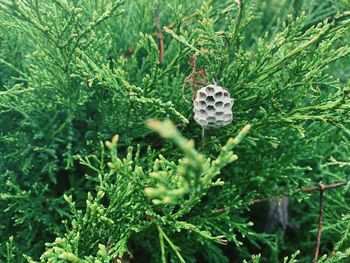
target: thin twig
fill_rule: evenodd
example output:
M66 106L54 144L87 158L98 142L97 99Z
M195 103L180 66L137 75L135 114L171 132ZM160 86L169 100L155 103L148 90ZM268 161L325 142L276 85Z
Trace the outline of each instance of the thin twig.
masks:
M347 185L350 182L337 182L339 183L327 184L322 184L322 188L324 192L326 190L329 189L336 188ZM298 192L312 192L316 191L321 190L321 184L319 185L300 189ZM267 197L265 198L261 198L253 199L252 203L259 203L267 200L271 197ZM290 195L290 193L285 193L285 195Z
M157 36L159 40L158 46L159 50L159 64L161 64L163 63L164 55L164 46L163 33L161 28L159 14L158 5L158 1L155 1L154 8L154 18L157 30Z
M321 243L321 239L323 223L323 195L325 188L324 190L324 185L320 184L319 187L320 194L319 205L319 222L317 236L317 241L314 258L312 262L315 263L316 263L318 259L319 251Z
M339 183L327 184L329 185L322 184L312 187L304 188L297 192L313 192L318 190L320 191L322 186L322 190L323 192L328 189L336 188L347 185L350 182L337 182ZM270 197L262 198L257 198L252 200L252 202L246 202L242 204L244 205L248 205L252 203L255 204L260 203L266 201L270 199L275 196L268 196ZM227 212L227 210L228 209L222 208L219 209L212 212L215 213L219 213L219 214ZM292 195L287 193L286 193L285 195Z
M193 54L192 54L190 58L189 63L192 69L192 71L185 79L182 88L182 96L185 101L185 102L189 103L191 102L187 100L185 96L185 92L186 84L189 84L191 88L192 92L192 101L194 101L196 97L196 93L198 89L199 86L203 86L205 85L207 81L208 75L205 68L203 67L202 67L197 70L197 64L196 59L197 55L195 53Z
M321 190L322 189L323 191L329 189L336 188L342 186L344 186L348 184L348 182L340 182L331 184L326 185L328 184L324 185L326 184L321 184L317 186L305 188L302 189L303 192L313 192L319 190Z
M318 191L320 192L319 205L319 220L317 236L317 241L314 258L312 262L315 263L317 262L321 243L321 239L323 223L323 206L324 202L323 195L325 190L330 189L336 188L347 185L350 182L337 182L339 183L327 184L319 184L318 186L303 188L298 192L306 192L306 193ZM270 198L263 199L259 198L260 199L254 199L253 204L262 202Z

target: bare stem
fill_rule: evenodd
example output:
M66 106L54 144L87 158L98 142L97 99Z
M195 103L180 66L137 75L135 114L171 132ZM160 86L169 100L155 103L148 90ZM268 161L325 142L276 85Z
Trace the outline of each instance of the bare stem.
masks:
M329 189L336 188L341 186L345 186L348 182L337 182L339 183L327 184L329 185L325 184L321 184L317 186L307 188L303 188L302 191L305 192L313 192L319 190L321 190L322 189L323 191Z
M319 203L319 222L317 236L317 241L314 258L312 262L315 263L316 263L318 259L319 251L321 243L321 239L323 223L323 201L324 203L323 197L324 189L324 185L320 184L319 187L320 194Z
M164 45L162 27L161 29L159 14L158 5L158 1L155 1L154 8L154 20L156 25L157 31L157 36L159 40L158 49L159 47L159 64L161 64L163 63L164 55Z
M321 186L323 191L324 191L328 189L338 188L339 187L347 185L350 182L337 182L339 183L327 184L320 184L316 186L311 187L303 188L297 191L300 192L312 192L321 190ZM253 201L254 205L255 203L259 203L269 199L271 197L268 197L264 198L259 198L253 199L252 203ZM285 193L285 195L292 195L289 193Z

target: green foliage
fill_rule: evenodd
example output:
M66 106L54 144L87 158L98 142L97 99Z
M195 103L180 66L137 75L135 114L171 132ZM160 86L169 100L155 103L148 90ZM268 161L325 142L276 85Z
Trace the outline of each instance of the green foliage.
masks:
M348 1L226 0L173 0L169 1L123 0L0 0L0 234L0 261L9 262L105 262L126 260L152 262L282 262L312 262L318 223L318 195L304 193L300 188L349 180L349 95L350 49L348 45L350 18ZM349 256L350 228L349 185L342 188L325 190L324 222L321 249L321 262L345 262ZM206 138L201 138L201 129L193 120L192 106L187 103L193 96L200 80L208 84L215 81L230 92L234 102L232 123L219 129L205 130ZM281 195L289 195L289 226L272 233L265 233L268 210L267 204L253 201ZM154 13L158 9L162 35L157 30ZM101 142L110 139L114 134L120 134L107 144L107 151ZM162 40L164 45L164 54L158 50ZM151 130L158 132L165 140L160 140Z
M167 121L163 123L156 121L150 121L149 126L160 133L165 138L170 138L183 150L186 157L178 164L170 163L163 158L157 162L153 172L149 174L158 181L155 189L151 187L146 189L146 193L153 198L155 197L160 199L153 199L153 203L158 204L162 203L165 204L177 203L176 199L183 197L185 195L189 195L188 200L184 201L180 200L179 205L184 207L176 213L176 218L189 211L193 205L199 201L201 197L208 187L220 185L223 183L219 179L214 182L215 176L219 174L221 169L228 164L239 158L231 152L232 147L240 142L251 126L247 125L235 139L230 139L221 150L218 156L215 160L206 159L194 149L193 141L188 141L180 135L171 122ZM176 169L172 171L172 167Z
M161 122L153 121L149 125L163 136L172 139L184 152L185 157L178 164L168 161L162 156L155 160L145 159L140 158L140 146L133 155L133 148L129 147L125 158L118 157L117 150L118 135L106 144L110 150L110 162L105 164L103 147L100 157L92 156L88 159L80 157L81 163L96 171L98 178L94 196L88 192L85 211L78 210L71 196L64 196L72 212L71 223L66 223L66 233L63 238L57 238L53 244L48 244L48 250L42 255L41 260L57 262L64 260L80 262L101 262L123 258L124 253L128 251L127 243L132 236L151 228L159 232L159 241L152 236L152 247L159 247L161 261L166 262L170 255L181 262L185 262L185 258L192 258L197 251L187 251L183 253L178 246L174 244L169 234L179 233L185 236L180 244L187 243L215 249L215 245L210 242L224 244L228 241L223 239L230 236L228 228L225 235L212 235L220 233L206 226L217 223L220 219L220 215L211 215L212 220L206 220L205 224L198 224L195 217L184 220L183 216L188 215L194 206L199 206L202 198L209 190L209 188L224 183L219 180L213 181L215 175L219 174L224 165L236 159L236 156L229 150L241 140L248 128L244 129L235 139L230 139L226 146L221 151L218 158L212 161L206 159L193 148L193 144L182 137L170 121ZM154 183L148 175L158 180L163 184L157 184L157 188L143 188ZM189 195L188 200L175 202L177 198L183 197L185 193ZM178 189L171 189L166 183L170 184L178 181ZM162 197L162 199L153 199L153 206L145 194L154 197ZM91 166L91 159L97 161L98 167ZM159 171L165 167L168 171ZM215 210L207 212L215 214ZM200 169L201 174L195 169ZM168 234L162 229L167 229ZM148 167L147 171L142 168Z

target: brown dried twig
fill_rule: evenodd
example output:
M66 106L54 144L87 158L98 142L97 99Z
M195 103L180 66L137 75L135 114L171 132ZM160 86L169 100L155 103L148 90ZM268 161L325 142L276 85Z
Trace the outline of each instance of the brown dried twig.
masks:
M339 183L328 184L321 184L317 186L305 188L302 189L303 192L313 192L319 190L321 190L321 185L322 185L322 189L325 190L335 188L342 186L344 186L348 184L348 182L337 182Z
M159 50L159 64L162 64L164 59L164 44L162 28L161 29L159 14L158 5L158 1L155 1L154 8L154 18L157 30L157 36L159 40L158 46Z
M315 263L317 262L319 253L319 249L321 244L321 239L323 223L323 198L324 190L324 185L320 184L319 187L320 194L319 203L319 222L317 236L317 242L315 252L315 254L312 262Z
M298 191L301 192L312 192L319 191L321 188L321 186L320 185L322 185L322 188L324 190L335 188L336 188L347 185L349 183L347 182L337 182L339 183L327 184L322 184L315 186L311 187L303 188ZM252 200L253 204L262 202L267 200L271 197L266 197L268 198L260 198L254 199ZM290 193L285 193L285 195L290 195Z
M184 100L188 103L190 103L185 97L185 87L187 83L190 85L192 92L192 100L194 100L198 89L198 86L203 86L205 85L207 81L208 75L204 67L200 67L197 71L196 58L196 54L192 54L189 63L192 69L192 72L185 78L182 89L182 96Z

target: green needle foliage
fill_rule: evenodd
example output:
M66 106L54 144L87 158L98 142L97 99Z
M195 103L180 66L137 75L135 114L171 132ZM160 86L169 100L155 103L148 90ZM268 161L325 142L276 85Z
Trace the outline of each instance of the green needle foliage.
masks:
M85 211L78 210L71 196L64 196L69 205L72 215L72 222L66 224L67 231L63 238L57 238L53 244L48 244L48 250L40 257L44 261L74 260L78 262L108 262L114 259L122 259L124 254L128 249L127 244L129 239L136 238L137 233L150 230L159 232L159 242L157 242L157 235L151 237L152 243L161 253L155 253L153 260L157 261L157 255L164 263L172 255L181 262L185 262L185 258L191 258L196 251L189 251L183 256L180 249L172 240L165 231L169 232L173 235L178 232L189 246L194 242L204 248L227 242L224 235L213 236L205 225L191 223L191 218L184 220L183 216L189 214L193 207L201 203L201 198L208 192L209 188L223 183L219 179L213 180L223 166L233 161L237 158L230 150L234 144L239 142L246 132L247 128L241 132L236 139L230 139L216 160L205 160L193 147L193 143L183 138L170 121L161 122L151 121L150 126L159 131L162 136L172 139L184 152L185 157L178 164L167 160L162 156L157 160L144 159L140 157L140 147L134 152L133 147L128 147L126 158L120 158L117 153L118 135L106 144L110 150L110 161L105 166L103 151L100 157L92 156L100 165L93 168L97 173L96 195L88 194ZM81 163L90 167L91 163L90 159L80 157ZM154 184L152 177L158 181L157 188L143 188ZM163 199L153 199L153 206L147 196L156 197ZM201 169L202 174L198 173L204 162L205 170ZM177 189L171 189L175 182ZM167 171L159 171L165 167ZM143 167L149 167L145 172ZM186 193L189 197L184 199Z
M314 256L319 216L319 194L303 190L320 184L345 183L342 187L324 191L323 227L319 262L347 262L350 256L349 161L350 73L350 49L348 45L350 22L350 3L345 0L261 0L154 0L0 0L0 262L311 262ZM206 130L204 139L201 128L194 122L191 101L197 88L215 82L225 88L234 100L232 123L224 127ZM283 204L283 196L288 196L288 206Z

